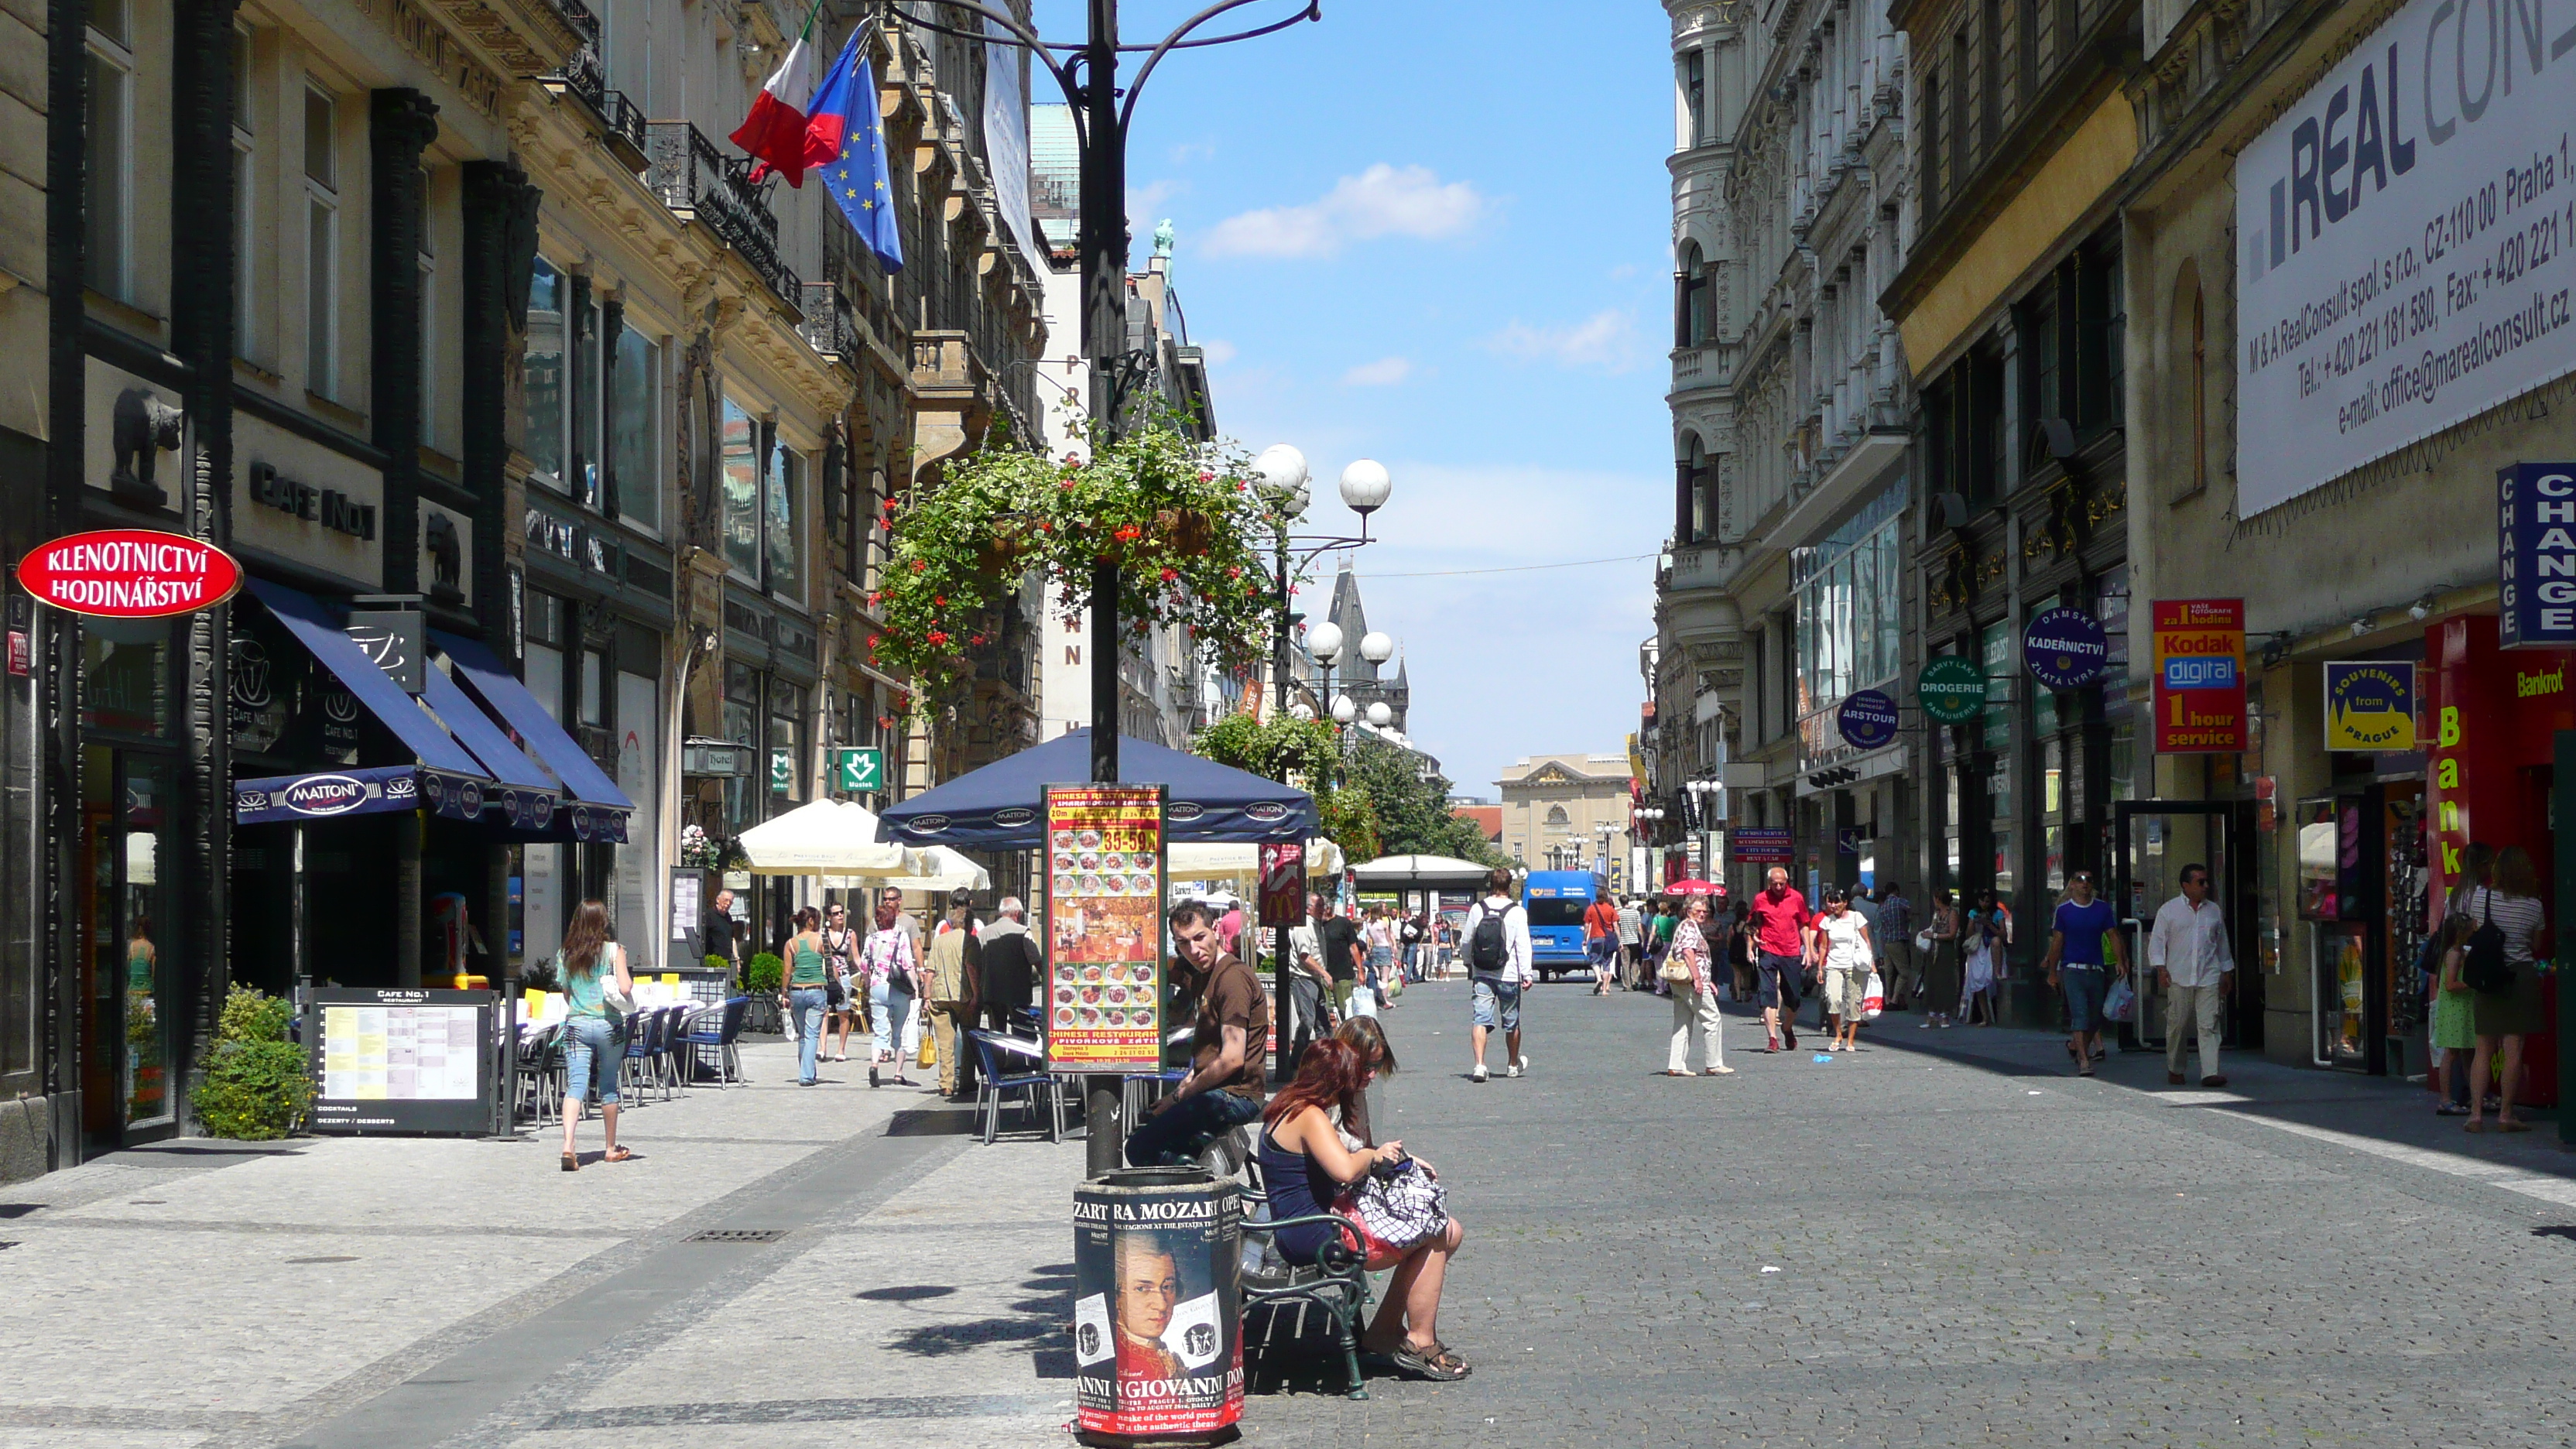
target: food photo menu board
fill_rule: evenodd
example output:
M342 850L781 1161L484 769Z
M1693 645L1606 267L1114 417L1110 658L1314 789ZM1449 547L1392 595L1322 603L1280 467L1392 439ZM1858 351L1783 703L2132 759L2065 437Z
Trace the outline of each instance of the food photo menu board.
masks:
M1160 1070L1163 1038L1161 1001L1164 796L1160 785L1050 786L1047 791L1047 847L1049 882L1047 1047L1050 1072L1084 1074L1139 1073Z
M321 988L313 991L307 1039L311 1044L317 1093L313 1108L313 1129L318 1133L469 1133L489 1130L492 1115L490 1059L495 995L486 991Z

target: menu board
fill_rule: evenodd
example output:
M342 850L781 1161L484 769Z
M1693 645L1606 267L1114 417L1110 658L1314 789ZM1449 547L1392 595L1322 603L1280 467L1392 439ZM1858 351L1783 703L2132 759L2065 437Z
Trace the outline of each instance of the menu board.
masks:
M307 1034L317 1089L312 1122L316 1133L413 1133L480 1132L490 1128L494 993L482 991L323 988L313 991Z
M1050 1072L1100 1075L1159 1071L1163 1036L1162 906L1164 898L1163 786L1157 785L1049 786L1046 793L1049 888L1047 1048Z

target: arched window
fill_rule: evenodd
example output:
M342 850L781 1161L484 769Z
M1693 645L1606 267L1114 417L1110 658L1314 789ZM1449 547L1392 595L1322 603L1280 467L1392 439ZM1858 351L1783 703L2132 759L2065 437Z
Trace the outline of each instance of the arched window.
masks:
M1570 824L1570 818L1566 809L1561 804L1550 806L1545 822L1549 828L1564 828Z
M1714 325L1709 275L1701 249L1695 241L1683 247L1676 277L1676 347L1694 347L1704 345L1714 338Z

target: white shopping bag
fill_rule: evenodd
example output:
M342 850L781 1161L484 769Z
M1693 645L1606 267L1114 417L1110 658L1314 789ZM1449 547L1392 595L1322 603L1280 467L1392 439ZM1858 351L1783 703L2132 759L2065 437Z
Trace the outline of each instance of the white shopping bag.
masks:
M1865 987L1863 1009L1865 1020L1874 1020L1880 1017L1884 1009L1884 986L1880 975L1874 968L1868 976Z

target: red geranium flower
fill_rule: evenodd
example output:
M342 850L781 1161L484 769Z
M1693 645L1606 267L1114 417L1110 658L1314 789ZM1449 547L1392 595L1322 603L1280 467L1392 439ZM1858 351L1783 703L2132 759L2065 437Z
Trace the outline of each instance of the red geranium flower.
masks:
M1166 567L1161 570L1161 577L1164 582L1174 582L1178 577L1177 571L1171 567Z
M912 570L916 573L926 572L926 562L919 560L912 561Z
M1133 541L1141 535L1141 530L1135 526L1130 525L1119 528L1113 535L1117 540L1122 542Z
M942 631L934 630L925 635L927 642L933 645L945 645L949 640L949 636Z

